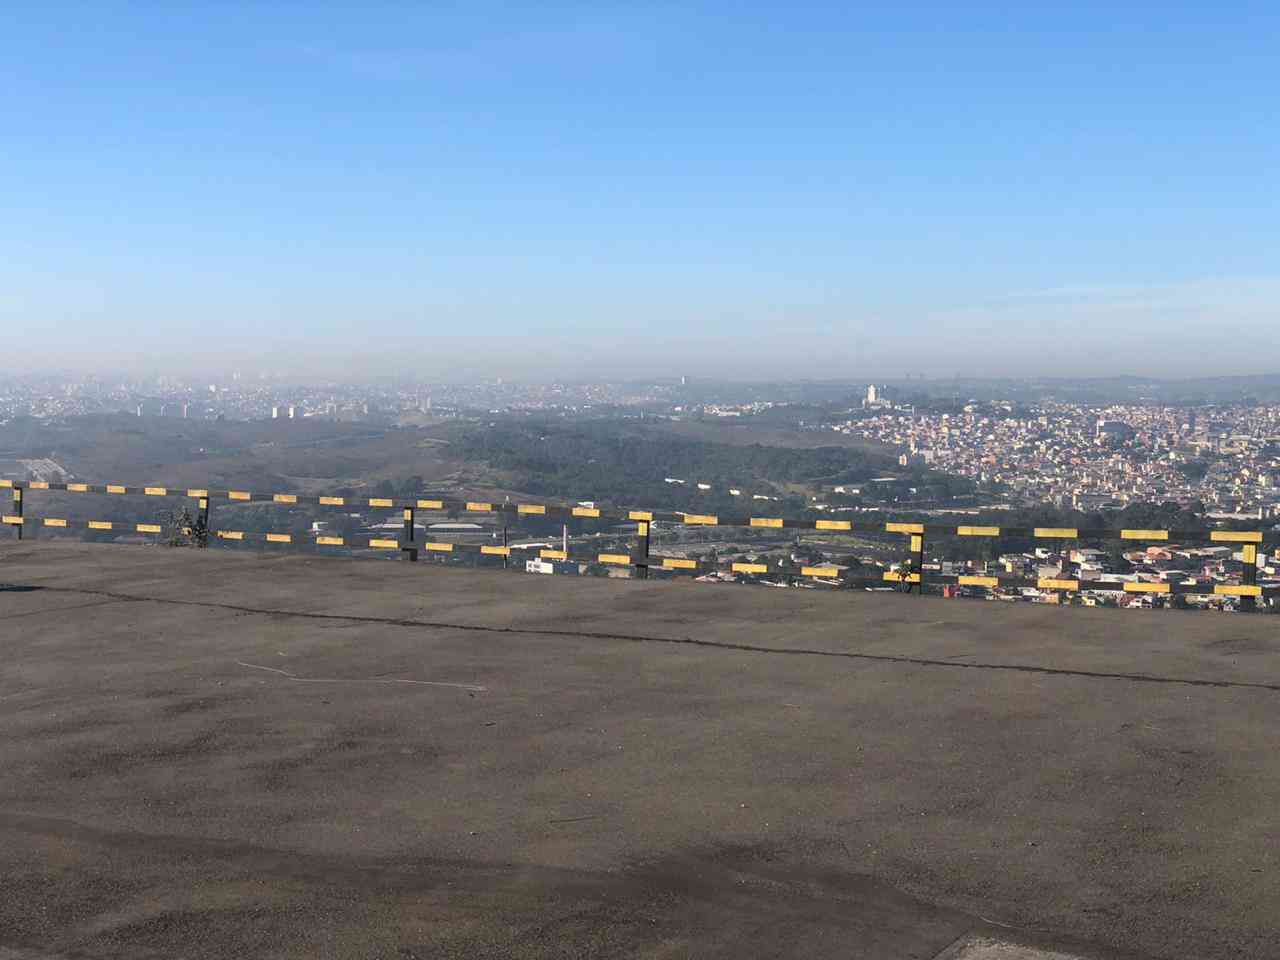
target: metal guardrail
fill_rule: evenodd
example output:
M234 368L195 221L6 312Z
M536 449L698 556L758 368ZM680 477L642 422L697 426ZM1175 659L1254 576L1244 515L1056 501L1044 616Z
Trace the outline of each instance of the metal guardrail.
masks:
M1267 547L1280 544L1280 532L1263 530L1058 528L706 514L545 503L497 503L444 498L400 498L311 495L191 488L0 480L0 487L12 488L13 512L0 518L21 536L28 527L160 535L166 532L161 524L28 516L24 510L28 492L37 491L190 499L198 504L198 524L210 539L287 545L303 543L296 534L210 528L209 519L212 502L371 508L401 511L404 523L400 537L346 537L317 534L307 545L398 551L412 561L422 552L435 555L473 553L498 557L572 561L633 568L638 576L646 578L651 570L698 575L720 571L757 577L776 576L808 578L840 585L923 590L925 586L951 586L997 590L1029 587L1061 594L1092 591L1162 595L1213 595L1239 598L1241 609L1253 609L1258 598L1280 596L1280 588L1257 585L1258 564ZM1067 540L1228 544L1241 546L1242 572L1241 583L1125 581L929 573L924 567L925 539L939 536L982 539L1017 538L1060 542ZM666 522L689 526L728 526L765 529L797 529L839 533L893 534L909 538L909 554L901 569L870 576L827 564L803 565L778 560L720 563L650 553L651 523ZM542 517L569 520L610 520L636 523L635 543L628 553L552 549L540 546L493 545L417 540L414 522L419 511L477 515L497 514L507 518Z

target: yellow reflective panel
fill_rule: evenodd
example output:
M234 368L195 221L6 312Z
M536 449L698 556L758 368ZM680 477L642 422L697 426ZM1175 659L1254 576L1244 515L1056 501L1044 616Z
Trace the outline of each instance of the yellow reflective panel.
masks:
M921 534L924 532L924 525L919 523L902 523L890 522L885 525L886 531L892 533Z
M1255 585L1226 585L1220 584L1215 586L1214 593L1218 595L1249 597L1258 597L1262 596L1262 587Z
M1212 531L1211 536L1211 541L1218 542L1247 543L1261 543L1264 535L1259 531Z

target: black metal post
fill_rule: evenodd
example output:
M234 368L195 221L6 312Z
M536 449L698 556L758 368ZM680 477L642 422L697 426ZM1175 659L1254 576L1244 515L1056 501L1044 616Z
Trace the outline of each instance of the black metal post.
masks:
M509 554L508 525L508 520L504 513L503 537L502 544L504 551L502 559L504 569L509 569Z
M415 544L415 513L413 505L405 508L403 512L404 526L404 542L401 548L407 560L415 563L418 559L418 549Z
M1252 544L1245 544L1242 551L1243 559L1242 584L1247 587L1256 587L1257 579L1258 547ZM1239 608L1242 612L1253 612L1257 609L1256 599L1251 596L1242 596Z
M24 493L22 487L15 485L13 491L13 507L15 516L20 520L16 527L16 535L18 540L24 539L24 526L22 522L23 517Z
M924 560L925 550L923 534L914 534L911 540L911 547L913 555L913 569L919 580L919 595L924 596ZM910 583L908 583L908 592L910 592Z
M639 579L648 579L649 573L650 537L650 522L638 520L637 525L638 551L637 574Z
M199 515L199 531L200 535L196 538L198 547L207 547L211 533L209 524L210 500L207 496L198 499Z

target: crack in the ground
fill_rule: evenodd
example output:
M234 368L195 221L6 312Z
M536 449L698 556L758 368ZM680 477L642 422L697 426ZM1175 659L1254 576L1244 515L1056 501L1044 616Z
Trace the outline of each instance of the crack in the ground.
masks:
M378 624L411 628L444 629L495 634L545 636L694 646L740 652L794 656L811 656L954 669L1001 671L1092 679L1111 679L1142 683L1181 685L1222 689L1252 689L1280 693L1280 684L1255 681L1215 680L1120 672L1094 671L1033 665L983 662L960 662L956 660L803 648L789 648L682 637L666 637L596 631L582 631L525 627L503 627L414 619L349 614L322 613L262 608L212 601L151 597L84 588L45 586L44 590L104 597L113 600L200 607L254 615Z
M35 616L45 613L61 613L88 608L108 605L116 603L127 602L121 598L111 598L91 601L81 604L53 609L46 608L38 610L21 612L0 617L0 622L5 622L21 618Z

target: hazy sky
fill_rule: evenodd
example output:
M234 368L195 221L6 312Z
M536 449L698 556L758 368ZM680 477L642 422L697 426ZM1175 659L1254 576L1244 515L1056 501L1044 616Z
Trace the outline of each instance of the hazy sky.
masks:
M197 363L200 351L294 368L355 353L358 364L519 374L670 371L754 377L894 374L1257 373L1280 368L1280 3L970 4L642 3L128 3L8 4L0 20L0 320L6 345L41 361L109 365L134 354Z

